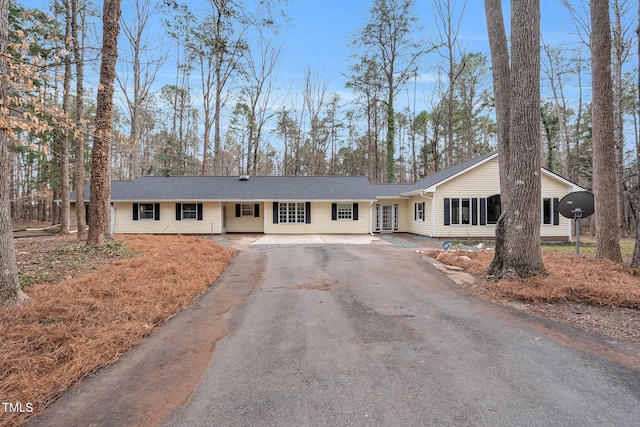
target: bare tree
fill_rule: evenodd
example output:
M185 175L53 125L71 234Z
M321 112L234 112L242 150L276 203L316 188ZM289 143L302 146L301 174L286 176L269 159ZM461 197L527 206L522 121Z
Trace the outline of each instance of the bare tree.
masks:
M593 186L595 198L596 248L596 258L604 258L621 263L621 254L618 234L617 221L611 220L617 217L617 203L615 191L611 191L615 186L615 153L613 111L613 96L611 72L611 30L608 0L590 0L591 22L592 97L593 133Z
M362 104L365 110L366 124L367 155L368 177L373 182L379 182L380 173L378 160L379 156L378 140L379 128L379 120L380 100L384 95L384 77L380 71L380 65L372 58L366 55L363 57L356 57L355 63L350 66L351 73L345 86L354 90L358 95L358 102Z
M445 61L446 59L445 71L447 76L448 86L446 97L446 107L447 111L446 120L446 166L451 166L455 163L454 154L454 96L456 83L465 66L463 61L464 55L458 41L458 35L462 25L462 20L468 1L464 0L457 18L455 15L457 4L457 0L438 0L433 3L436 19L436 24L438 28L438 33L440 38L437 50Z
M246 172L256 174L258 165L258 155L265 124L276 115L277 108L273 108L274 86L275 74L282 46L274 47L271 40L260 35L257 41L258 48L256 52L249 52L246 56L246 85L242 88L243 95L246 99L249 107L249 124Z
M487 274L499 278L513 276L528 277L545 273L540 242L541 158L539 154L540 133L540 0L525 0L512 2L511 19L511 55L509 67L509 54L500 0L485 0L485 7L493 65L494 89L498 122L501 194L502 212L496 227L496 253Z
M158 2L154 3L150 0L133 0L133 10L128 19L121 19L122 28L127 44L127 51L128 59L124 64L131 64L131 83L128 78L126 71L115 76L126 99L130 121L130 129L129 142L131 151L129 155L129 179L133 179L139 176L139 159L141 150L140 145L142 107L147 100L159 70L166 62L169 52L162 52L156 54L162 47L162 40L151 42L145 33L153 16L159 12Z
M103 11L103 38L101 55L102 55L95 121L92 153L91 184L90 193L88 245L96 247L104 244L104 236L110 234L110 167L114 85L115 77L115 69L118 52L117 44L119 32L120 0L104 0Z
M414 0L374 0L369 12L369 16L365 25L355 36L352 43L353 47L363 49L366 55L371 57L376 64L380 66L385 78L387 95L386 101L387 117L386 158L387 182L392 183L395 179L395 122L394 99L396 94L404 85L410 77L416 73L417 62L425 51L422 42L414 38L419 31L417 27L417 17L414 11L415 4Z
M567 99L565 95L565 86L568 81L573 61L564 48L554 48L542 42L542 46L546 59L543 63L543 68L548 80L553 98L555 113L557 115L559 123L559 133L562 143L562 171L564 177L570 178L571 152L571 145L572 138L568 121L569 112Z
M629 56L632 44L631 35L631 25L626 26L623 20L623 16L628 12L631 2L627 0L613 0L612 4L613 18L613 36L612 41L613 53L612 57L613 61L613 72L612 74L613 96L614 132L615 154L615 166L616 190L619 234L624 235L626 227L625 222L624 172L624 135L623 104L625 95L624 90L623 71L623 67Z

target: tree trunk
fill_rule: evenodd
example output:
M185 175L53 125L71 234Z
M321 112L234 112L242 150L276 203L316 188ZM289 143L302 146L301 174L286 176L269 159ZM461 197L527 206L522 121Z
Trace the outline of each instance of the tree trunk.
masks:
M76 190L76 224L78 232L77 235L78 240L83 240L87 237L85 211L84 204L84 169L85 157L84 134L83 130L84 126L82 122L83 116L83 106L84 90L83 86L84 72L84 62L83 51L80 40L80 35L78 29L79 0L72 0L72 32L74 61L76 65L76 110L75 123L78 131L75 141L74 185ZM84 19L82 19L81 27L84 32ZM84 17L84 11L81 16Z
M8 123L0 119L0 306L20 303L28 298L22 291L19 281L10 215L9 182L11 159L12 154L9 149L9 143L11 136L11 130ZM0 76L6 76L8 68L7 60L8 40L8 0L0 0ZM7 106L7 79L3 78L0 81L0 98L3 106Z
M502 217L504 224L496 228L497 240L496 256L487 273L497 278L513 276L529 277L545 273L540 245L541 159L539 154L540 136L540 0L526 0L512 4L511 19L511 67L509 71L509 56L501 13L502 8L500 0L485 0L485 4L494 69L494 78L497 114L499 121L499 150L499 158L507 151L508 159L500 159L500 172L501 186L505 183L508 190L501 188ZM510 89L505 86L504 80L510 80ZM505 127L508 122L508 137Z
M619 236L623 236L627 230L625 212L624 187L624 133L623 106L624 101L623 76L622 67L628 52L626 44L631 44L631 40L625 40L622 25L622 14L620 0L615 0L613 3L614 23L613 28L613 92L614 130L615 162L616 195L618 206L618 219Z
M100 73L100 82L97 97L97 107L95 121L94 141L92 153L92 170L90 196L90 205L88 245L96 247L103 245L105 234L109 234L110 218L110 172L111 138L113 107L113 99L116 61L118 53L117 45L119 30L120 0L104 0L103 13L103 36L102 59Z
M386 183L395 183L395 163L394 158L395 144L394 140L395 134L395 118L393 102L394 92L393 82L389 82L389 93L387 107L387 127L386 150L386 168L387 172Z
M65 126L60 130L62 138L60 142L61 144L60 163L61 197L60 234L67 235L70 231L70 155L69 151L70 141L70 129ZM70 91L72 75L71 53L73 49L71 33L71 0L66 0L63 7L65 8L65 48L68 53L65 58L64 63L64 70L63 97L62 110L65 118L69 117L70 103Z
M636 222L636 237L633 256L631 263L631 267L636 268L640 267L640 180L637 185ZM640 176L640 136L636 128L636 171L639 178ZM640 114L640 74L638 74L637 87L637 103L636 107L637 109L636 114ZM640 4L639 2L638 15L638 24L636 30L637 37L640 41ZM640 43L638 43L638 62L640 67Z
M616 192L611 190L616 189L615 166L615 153L613 111L613 99L611 73L611 32L608 0L590 0L591 20L592 29L591 40L592 74L592 106L593 138L593 185L595 200L596 248L596 259L609 259L615 262L621 262L621 255L617 223L618 211Z
M509 267L520 277L528 277L544 273L540 238L541 170L541 159L539 155L540 135L540 0L528 0L512 4L511 30L511 86L510 107L509 204L506 221L510 224L507 245Z
M501 208L503 213L509 210L509 153L509 133L510 121L509 117L510 81L510 69L508 45L504 23L501 0L485 0L485 8L493 71L493 82L497 123L499 173L500 179ZM505 243L508 225L502 216L496 227L496 252L486 274L494 277L502 272L506 263Z

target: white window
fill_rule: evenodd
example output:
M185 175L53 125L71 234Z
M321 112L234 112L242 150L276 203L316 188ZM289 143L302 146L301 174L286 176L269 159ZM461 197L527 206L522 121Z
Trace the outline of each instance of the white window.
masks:
M141 220L145 219L149 219L153 220L155 218L154 211L154 204L152 203L148 203L146 204L139 204L139 217Z
M254 217L254 204L241 204L241 216L244 217Z
M337 205L337 219L340 220L352 220L353 218L353 205L351 204L346 204L340 203L338 204Z
M452 198L451 201L451 224L458 225L469 225L471 217L471 203L469 198Z
M186 220L187 219L192 219L196 220L197 218L197 204L193 203L186 203L182 204L182 219Z
M542 224L547 225L552 225L553 223L553 206L552 199L550 198L545 198L543 199L542 208Z
M416 210L416 216L415 220L418 221L424 221L424 215L425 203L423 202L419 202L418 204L417 202L415 206Z
M295 202L291 202L287 203L279 203L279 223L305 223L305 203Z

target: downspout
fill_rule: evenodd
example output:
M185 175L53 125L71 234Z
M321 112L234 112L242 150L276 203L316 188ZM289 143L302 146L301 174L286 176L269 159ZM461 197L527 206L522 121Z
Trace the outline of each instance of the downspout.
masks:
M426 194L426 190L421 190L420 193L420 197L431 201L431 214L430 218L431 224L431 232L429 237L434 237L435 233L435 207L434 198L433 196L427 197ZM424 214L426 215L426 211Z
M369 205L369 234L372 236L374 236L374 234L372 230L373 218L373 206L374 202L370 200Z

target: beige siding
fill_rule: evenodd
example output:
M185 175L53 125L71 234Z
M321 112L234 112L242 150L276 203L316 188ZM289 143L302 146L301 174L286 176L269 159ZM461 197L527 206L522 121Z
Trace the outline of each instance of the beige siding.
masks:
M264 219L265 203L248 203L250 204L259 206L259 216L244 216L236 217L236 203L227 203L227 232L264 232Z
M446 238L479 238L486 237L493 238L495 234L495 225L454 225L444 226L444 198L485 198L500 193L498 162L495 158L437 187L433 199L435 214L435 237ZM542 173L542 198L561 198L572 190L568 186ZM547 225L541 225L541 236L550 237L568 237L568 224L567 220L561 216L559 226ZM542 199L539 205L535 208L542 209Z
M413 196L408 202L409 207L408 212L409 219L408 221L409 227L408 225L409 232L429 236L432 234L432 225L431 221L432 213L432 201L429 197ZM425 214L424 221L415 220L415 204L425 202Z
M114 203L116 220L115 223L115 233L122 233L133 234L142 233L165 234L208 234L213 233L217 234L221 233L221 204L218 202L213 202L203 203L203 220L176 220L176 204L172 202L166 202L160 203L160 220L152 220L148 219L140 220L133 220L133 203L129 202Z
M273 218L272 201L265 204L265 233L280 234L313 234L317 233L330 234L365 234L370 232L369 221L370 215L369 206L370 202L360 202L358 210L358 220L332 220L331 209L331 202L311 202L311 224L273 224Z

